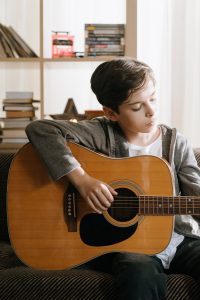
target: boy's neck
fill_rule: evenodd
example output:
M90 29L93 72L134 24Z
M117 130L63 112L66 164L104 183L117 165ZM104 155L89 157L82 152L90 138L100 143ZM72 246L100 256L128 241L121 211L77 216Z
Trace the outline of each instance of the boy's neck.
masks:
M155 128L152 132L148 133L137 133L133 136L132 136L127 139L129 143L139 146L143 146L144 147L149 145L153 143L160 135L160 127L155 127Z

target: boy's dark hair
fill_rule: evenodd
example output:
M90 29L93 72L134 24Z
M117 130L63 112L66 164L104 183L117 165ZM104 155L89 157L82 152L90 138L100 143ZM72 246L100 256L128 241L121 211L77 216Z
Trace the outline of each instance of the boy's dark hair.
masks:
M153 71L148 65L135 59L130 59L123 58L104 62L98 66L92 75L91 80L91 86L92 90L95 94L98 100L102 105L112 109L113 111L118 112L119 107L131 94L140 89L145 85L148 79L151 79L155 85L155 80L154 76Z

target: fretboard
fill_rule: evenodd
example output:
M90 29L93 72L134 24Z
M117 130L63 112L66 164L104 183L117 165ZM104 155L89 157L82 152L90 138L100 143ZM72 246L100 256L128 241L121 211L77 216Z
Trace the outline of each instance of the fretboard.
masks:
M179 196L175 197L169 196L146 196L140 195L139 198L139 214L142 215L200 215L200 197L194 196Z

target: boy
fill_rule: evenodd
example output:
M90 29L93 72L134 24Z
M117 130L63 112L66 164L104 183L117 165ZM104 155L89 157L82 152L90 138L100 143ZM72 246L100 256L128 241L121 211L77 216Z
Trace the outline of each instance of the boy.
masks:
M158 114L154 75L150 67L146 64L133 59L118 59L102 63L94 72L91 78L91 87L97 98L103 107L105 117L74 123L66 121L58 121L44 120L32 122L26 129L28 137L46 164L49 172L53 179L57 180L64 176L74 185L88 205L97 213L101 213L109 208L114 199L116 192L109 186L86 173L66 146L66 140L72 140L93 150L112 157L124 157L145 154L150 154L167 159L173 171L176 195L200 195L200 170L197 165L194 155L185 138L175 130L163 125L157 125ZM118 290L119 299L150 300L157 300L164 299L166 294L166 272L186 273L200 280L200 218L189 216L177 216L174 231L170 243L162 253L154 256L132 253L119 253L98 258L88 264L91 268L100 265L111 270L115 277Z

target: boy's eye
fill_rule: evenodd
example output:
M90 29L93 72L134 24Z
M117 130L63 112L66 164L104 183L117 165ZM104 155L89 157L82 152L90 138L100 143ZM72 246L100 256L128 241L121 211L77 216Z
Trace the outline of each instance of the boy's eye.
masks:
M154 98L151 98L150 101L152 102L154 102L158 99Z
M137 103L139 104L135 104L132 109L134 111L139 111L141 109L142 105L141 103Z

